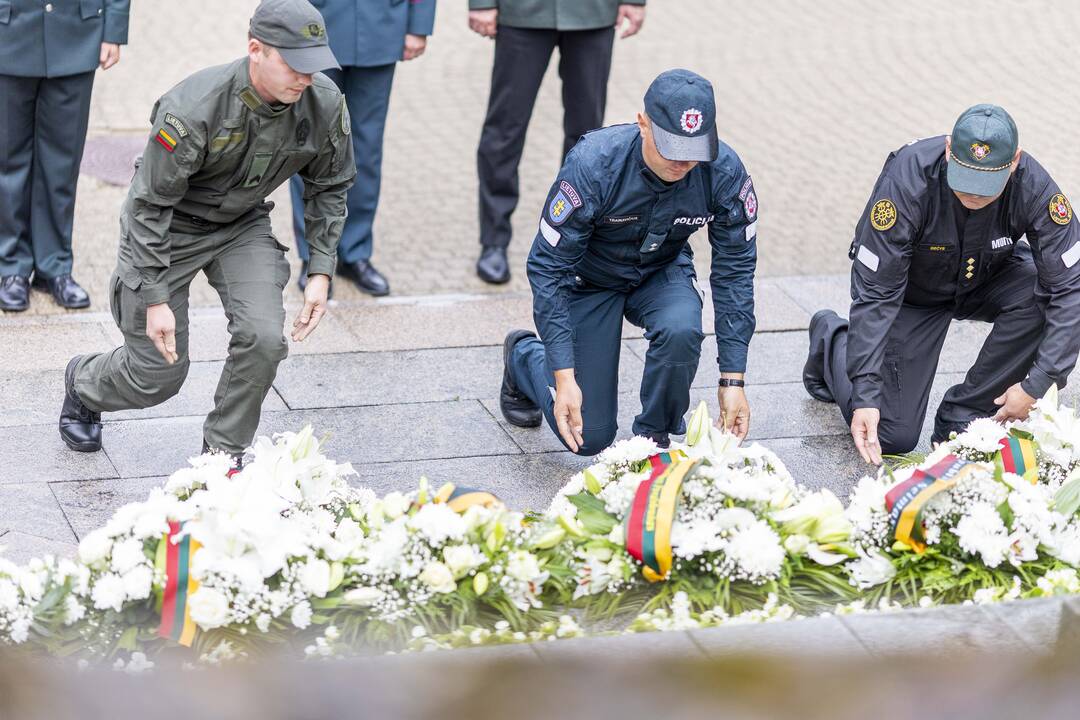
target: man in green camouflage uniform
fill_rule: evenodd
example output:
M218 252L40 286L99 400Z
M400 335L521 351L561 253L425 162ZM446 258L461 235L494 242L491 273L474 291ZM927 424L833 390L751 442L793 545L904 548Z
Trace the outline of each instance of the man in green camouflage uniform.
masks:
M221 297L230 333L229 353L215 395L215 407L204 424L204 447L239 454L251 443L259 423L261 405L287 352L282 295L290 274L283 247L272 235L267 195L298 172L304 181L305 216L311 255L304 306L293 325L292 339L304 340L326 311L328 283L336 265L336 250L346 214L346 193L356 175L348 115L340 90L318 71L338 66L328 46L322 15L306 0L263 0L251 18L248 57L194 74L164 95L153 108L153 131L123 207L117 269L111 282L113 314L126 343L110 352L73 358L66 370L66 398L59 422L62 439L74 450L88 452L101 449L100 413L154 406L178 393L188 371L188 295L190 282L201 270Z

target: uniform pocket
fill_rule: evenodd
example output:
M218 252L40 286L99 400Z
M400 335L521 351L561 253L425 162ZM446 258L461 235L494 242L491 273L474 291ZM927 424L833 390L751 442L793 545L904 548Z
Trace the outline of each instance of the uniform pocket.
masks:
M122 320L121 305L121 289L123 285L118 273L114 272L110 279L110 307L113 319L117 327L121 327Z
M87 20L102 17L104 8L104 0L80 0L80 12L83 20Z

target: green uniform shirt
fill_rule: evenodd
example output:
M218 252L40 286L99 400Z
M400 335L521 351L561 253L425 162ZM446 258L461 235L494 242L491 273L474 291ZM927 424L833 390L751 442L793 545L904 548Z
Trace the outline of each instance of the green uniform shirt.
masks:
M469 0L469 10L499 9L498 24L512 27L542 29L553 29L563 31L598 29L613 26L617 17L618 6L622 4L645 5L647 0Z
M311 248L310 272L332 275L336 264L336 251L346 215L346 194L356 175L348 114L341 92L321 73L295 104L275 106L263 102L251 85L247 57L229 64L200 71L178 84L158 101L151 116L152 134L135 175L124 208L119 256L120 277L149 305L168 301L170 291L162 278L170 263L170 228L174 211L217 224L229 224L266 201L266 196L298 172L305 183L305 214L308 242Z

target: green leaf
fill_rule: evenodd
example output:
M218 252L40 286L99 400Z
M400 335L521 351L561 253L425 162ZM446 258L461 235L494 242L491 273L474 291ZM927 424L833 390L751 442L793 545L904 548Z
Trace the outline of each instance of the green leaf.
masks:
M1055 509L1068 517L1074 515L1080 507L1080 473L1073 478L1062 485L1060 489L1056 492L1053 501Z
M618 519L614 516L607 512L603 501L596 497L585 493L580 493L568 497L568 500L578 508L578 519L589 533L597 535L607 535L618 523Z

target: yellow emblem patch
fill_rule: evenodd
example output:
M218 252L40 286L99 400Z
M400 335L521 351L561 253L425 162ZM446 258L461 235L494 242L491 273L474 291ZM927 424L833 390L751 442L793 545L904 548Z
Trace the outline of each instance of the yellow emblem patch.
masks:
M881 199L873 206L870 219L873 227L879 231L884 231L889 229L895 224L897 217L896 207L890 199Z
M1051 219L1056 223L1060 225L1066 225L1071 221L1072 215L1072 209L1070 204L1066 197L1062 194L1058 193L1051 198L1048 208Z

